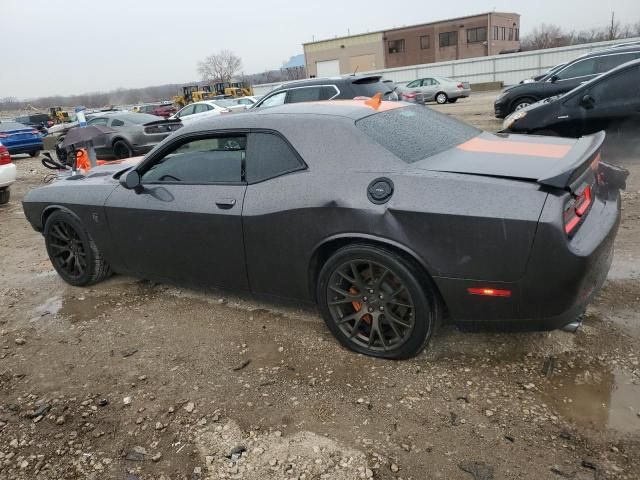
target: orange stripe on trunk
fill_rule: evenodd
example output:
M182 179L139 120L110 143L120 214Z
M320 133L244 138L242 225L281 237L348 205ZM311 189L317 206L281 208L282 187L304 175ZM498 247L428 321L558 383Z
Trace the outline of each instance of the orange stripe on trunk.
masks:
M572 145L565 145L542 143L522 142L518 142L506 140L488 140L476 137L466 142L461 144L456 148L466 151L474 152L493 153L534 156L553 158L563 158L571 149Z

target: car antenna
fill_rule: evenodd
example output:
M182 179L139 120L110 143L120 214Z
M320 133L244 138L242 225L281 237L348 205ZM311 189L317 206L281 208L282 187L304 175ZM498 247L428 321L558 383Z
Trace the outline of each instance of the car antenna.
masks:
M357 65L352 75L353 76L355 76L359 68L359 65Z

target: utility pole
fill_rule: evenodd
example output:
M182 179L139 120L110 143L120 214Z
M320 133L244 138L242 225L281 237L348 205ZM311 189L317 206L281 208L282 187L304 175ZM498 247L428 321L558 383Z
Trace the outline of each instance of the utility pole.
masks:
M613 40L615 39L614 22L615 13L613 10L611 13L611 23L609 35L609 40Z

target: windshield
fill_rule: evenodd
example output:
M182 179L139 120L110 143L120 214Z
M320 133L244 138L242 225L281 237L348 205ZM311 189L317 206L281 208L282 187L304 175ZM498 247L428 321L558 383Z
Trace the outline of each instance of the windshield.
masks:
M407 163L414 163L458 145L480 134L481 130L424 106L410 106L391 110L375 114L356 121L356 126L373 139L395 155Z

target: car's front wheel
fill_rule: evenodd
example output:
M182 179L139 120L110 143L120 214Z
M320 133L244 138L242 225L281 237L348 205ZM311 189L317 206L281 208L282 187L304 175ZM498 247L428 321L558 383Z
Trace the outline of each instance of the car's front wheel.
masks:
M110 268L103 258L95 243L78 219L68 212L57 210L50 215L45 223L44 234L47 251L50 259L57 273L68 283L75 286L85 286L100 282L110 275Z
M3 205L8 203L10 199L10 190L8 186L7 188L1 189L0 192L0 205Z
M415 356L424 349L439 322L439 311L433 287L412 263L392 251L369 245L352 245L340 249L326 261L320 273L317 286L317 299L327 326L344 346L363 354L390 359L401 359Z
M518 99L512 103L511 108L511 112L509 113L514 112L520 110L531 105L532 104L536 102L536 100L532 98L526 97Z
M113 145L113 150L114 156L118 159L123 159L128 158L133 156L133 150L127 142L123 140L117 140Z
M35 150L37 151L33 151L29 152L30 157L34 158L40 155L40 150Z

